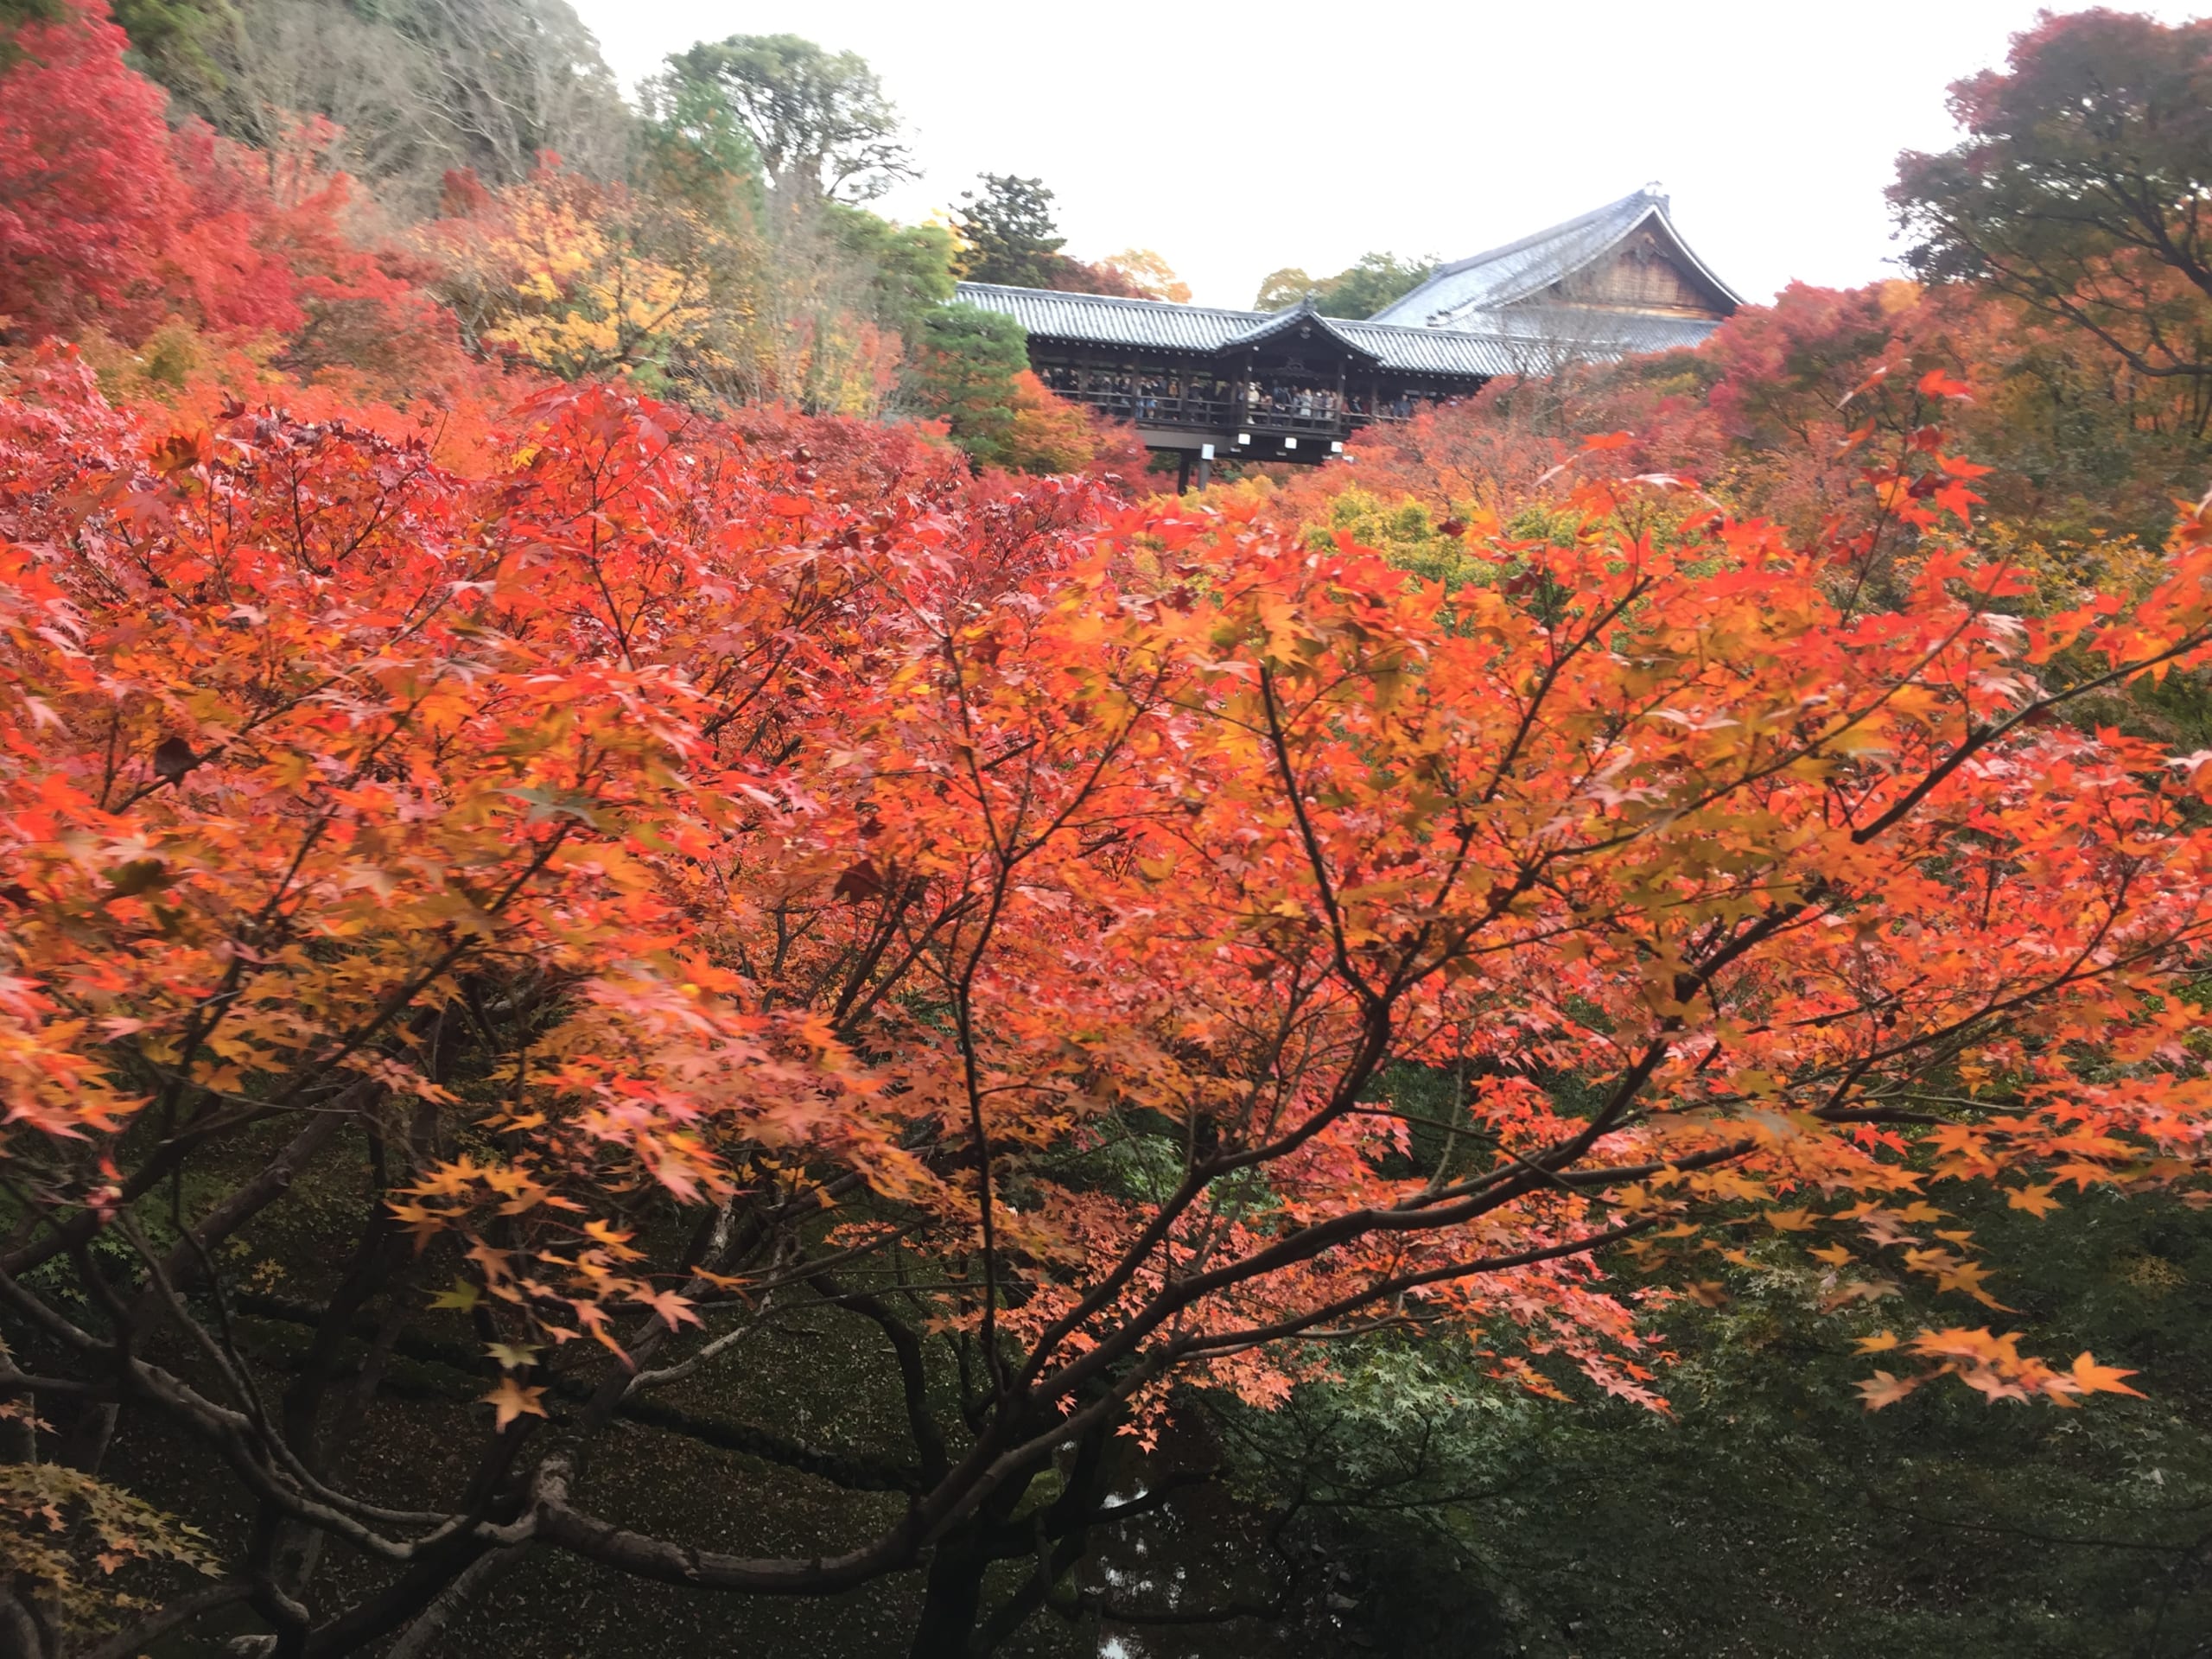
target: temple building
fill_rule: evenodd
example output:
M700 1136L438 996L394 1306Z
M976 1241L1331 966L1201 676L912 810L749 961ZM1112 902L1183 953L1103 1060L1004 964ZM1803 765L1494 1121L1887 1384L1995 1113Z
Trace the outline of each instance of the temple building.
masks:
M1319 462L1341 452L1346 438L1368 423L1406 417L1418 404L1470 395L1495 376L1548 374L1572 364L1696 345L1738 308L1740 299L1692 252L1670 220L1666 195L1649 187L1541 232L1440 268L1419 287L1363 321L1323 316L1309 302L1270 313L977 283L959 284L958 300L1013 317L1027 330L1032 367L1054 391L1133 423L1147 448L1179 454L1185 482L1195 462L1201 481L1216 459Z

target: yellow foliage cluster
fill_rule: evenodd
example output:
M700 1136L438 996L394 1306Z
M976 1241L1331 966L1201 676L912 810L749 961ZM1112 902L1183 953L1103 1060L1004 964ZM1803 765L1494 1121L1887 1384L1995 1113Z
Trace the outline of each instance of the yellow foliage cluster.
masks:
M213 1578L220 1566L206 1535L112 1484L63 1465L15 1458L0 1464L0 1570L10 1574L16 1590L73 1633L86 1634L110 1627L118 1615L156 1605L115 1583L119 1572L145 1564L168 1563ZM10 1402L0 1414L28 1427L29 1421L22 1402Z
M2163 552L2133 537L2092 535L2078 539L2038 536L2031 526L1996 519L1980 527L1978 540L1991 559L2000 558L2023 573L2032 585L2026 606L2036 614L2078 604L2084 594L2102 592L2139 597L2155 586L2164 572Z
M620 372L666 374L673 363L709 367L727 359L726 338L747 311L741 275L756 261L738 232L690 208L660 201L645 202L576 176L550 170L502 193L467 219L437 220L426 235L448 273L447 288L463 323L477 341L563 378Z

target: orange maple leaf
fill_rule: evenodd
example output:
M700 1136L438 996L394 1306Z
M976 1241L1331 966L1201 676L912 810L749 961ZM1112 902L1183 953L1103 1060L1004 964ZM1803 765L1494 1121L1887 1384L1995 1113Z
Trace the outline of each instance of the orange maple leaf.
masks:
M2142 1398L2140 1392L2126 1385L2121 1379L2137 1374L2134 1370L2096 1364L2088 1351L2081 1353L2065 1375L2084 1393L2111 1392Z
M1900 1378L1885 1370L1876 1370L1872 1377L1855 1385L1866 1408L1869 1411L1878 1410L1904 1398L1918 1386L1921 1379L1915 1377Z
M511 1376L503 1376L495 1387L480 1398L482 1402L493 1404L496 1409L495 1429L503 1430L520 1415L526 1414L541 1417L548 1415L542 1403L544 1388L522 1386Z

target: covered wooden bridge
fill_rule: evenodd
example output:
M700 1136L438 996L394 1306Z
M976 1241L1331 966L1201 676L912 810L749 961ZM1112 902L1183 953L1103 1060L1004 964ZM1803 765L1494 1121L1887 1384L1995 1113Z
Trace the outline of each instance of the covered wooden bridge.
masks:
M1319 462L1340 451L1350 434L1372 421L1403 416L1420 401L1468 395L1496 375L1516 372L1516 359L1506 342L1471 334L1327 318L1306 303L1280 313L1263 313L965 283L957 290L959 300L1012 316L1027 330L1033 368L1051 389L1134 423L1146 446L1198 457Z
M1132 423L1147 448L1179 454L1184 481L1224 459L1318 463L1342 452L1345 441L1367 424L1406 417L1421 403L1469 396L1495 376L1552 374L1568 364L1696 344L1738 307L1738 298L1688 251L1668 217L1666 199L1652 187L1526 238L1446 266L1371 320L1324 317L1308 302L1273 314L980 283L960 283L957 300L1010 316L1027 330L1032 367L1054 391Z

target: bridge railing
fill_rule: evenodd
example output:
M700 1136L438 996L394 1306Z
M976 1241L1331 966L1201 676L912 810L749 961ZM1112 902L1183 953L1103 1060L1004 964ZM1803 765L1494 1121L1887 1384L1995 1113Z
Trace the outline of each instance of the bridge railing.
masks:
M1093 388L1088 391L1067 391L1059 395L1089 404L1116 417L1147 425L1218 429L1232 425L1237 417L1234 401L1187 396L1127 392Z
M1379 411L1348 407L1324 411L1274 408L1264 403L1247 406L1231 399L1091 388L1060 390L1059 395L1088 404L1112 416L1144 426L1211 430L1235 429L1342 439L1352 431L1376 421L1390 422L1402 417L1391 404L1384 404Z
M1392 402L1373 410L1348 404L1337 410L1277 410L1270 404L1157 391L1121 391L1105 387L1059 387L1058 395L1141 427L1179 427L1186 431L1256 431L1315 438L1347 438L1363 427L1405 418Z

